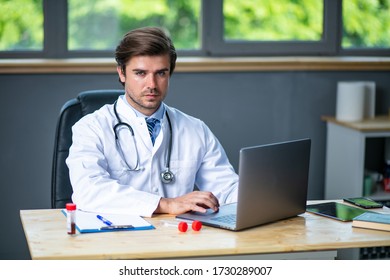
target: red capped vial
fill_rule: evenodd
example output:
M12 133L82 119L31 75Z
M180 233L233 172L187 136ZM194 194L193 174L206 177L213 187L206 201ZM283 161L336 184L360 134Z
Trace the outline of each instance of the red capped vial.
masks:
M67 233L71 235L77 234L76 233L76 204L71 203L67 203L66 205L67 217Z
M181 232L186 232L188 229L188 223L184 221L169 221L163 220L159 222L165 226L175 227ZM191 226L192 230L196 231L200 231L202 227L202 223L199 221L193 221L191 224Z
M202 227L202 223L199 221L196 220L192 222L192 229L195 231L200 231Z

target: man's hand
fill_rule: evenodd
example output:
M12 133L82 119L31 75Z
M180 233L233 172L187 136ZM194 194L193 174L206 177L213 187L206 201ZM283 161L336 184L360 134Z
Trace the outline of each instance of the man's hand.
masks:
M195 191L179 197L173 198L161 198L161 199L155 213L165 213L178 215L190 211L195 211L204 213L209 208L214 211L218 211L219 207L219 203L217 198L210 192Z

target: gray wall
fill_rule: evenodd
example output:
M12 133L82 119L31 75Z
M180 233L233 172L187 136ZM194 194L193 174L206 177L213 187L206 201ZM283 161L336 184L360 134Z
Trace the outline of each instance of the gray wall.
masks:
M233 165L237 168L239 147L306 137L312 138L312 148L309 184L309 199L323 199L326 135L326 124L320 120L322 115L334 115L335 111L337 80L371 80L376 82L377 88L376 114L386 113L390 105L390 72L256 72L224 73L175 73L171 81L170 94L167 99L167 103L204 120L214 132L223 144ZM1 217L0 259L26 259L30 258L19 216L19 209L30 209L50 208L50 185L52 156L56 123L61 106L69 99L74 98L80 91L94 89L120 88L115 74L88 74L10 75L2 74L0 78L0 91L1 97L0 110L1 134L0 143L1 155L0 162L1 182L0 193L2 200L0 204ZM249 122L257 121L254 131L249 131Z

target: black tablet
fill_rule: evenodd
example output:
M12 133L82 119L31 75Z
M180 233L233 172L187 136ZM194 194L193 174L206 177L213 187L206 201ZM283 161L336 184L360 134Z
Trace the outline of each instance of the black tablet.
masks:
M327 202L323 203L307 205L306 211L308 212L316 214L335 219L341 221L352 221L352 219L361 214L369 211L359 208L340 203L336 202Z

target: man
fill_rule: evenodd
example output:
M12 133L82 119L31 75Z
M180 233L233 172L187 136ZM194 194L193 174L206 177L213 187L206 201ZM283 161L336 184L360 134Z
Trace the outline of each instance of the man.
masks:
M170 38L159 28L149 27L132 30L126 34L116 49L117 70L120 83L125 87L125 93L113 104L103 106L100 110L86 116L73 126L73 142L67 159L73 191L72 200L81 210L112 213L129 213L148 217L155 213L181 214L190 210L204 212L209 208L217 212L220 204L235 202L237 198L238 176L234 171L220 143L203 122L163 103L168 91L170 77L174 70L177 55ZM147 124L151 119L154 124ZM194 192L194 185L198 190Z

